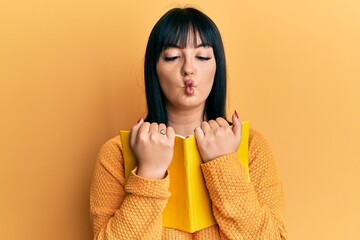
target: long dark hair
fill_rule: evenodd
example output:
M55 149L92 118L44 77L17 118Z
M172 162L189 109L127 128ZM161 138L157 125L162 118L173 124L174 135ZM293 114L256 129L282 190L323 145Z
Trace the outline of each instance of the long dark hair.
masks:
M148 113L145 121L167 124L168 120L165 102L166 100L159 83L156 71L156 65L159 59L161 52L168 46L180 45L180 47L186 47L189 31L193 31L194 40L196 46L196 40L198 35L203 43L213 48L216 64L216 70L213 85L205 104L204 114L206 115L207 120L215 119L218 117L226 118L226 65L224 49L220 33L214 22L206 15L197 9L191 8L174 8L165 13L154 26L150 34L147 45L145 56L144 71L146 94Z

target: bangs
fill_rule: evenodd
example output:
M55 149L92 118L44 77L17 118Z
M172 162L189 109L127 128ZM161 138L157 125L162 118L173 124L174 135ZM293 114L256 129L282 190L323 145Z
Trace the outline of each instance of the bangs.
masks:
M160 52L170 47L175 47L186 48L188 44L193 44L193 46L197 46L201 43L197 42L200 38L202 45L207 46L213 47L215 43L214 42L214 27L211 20L205 15L194 14L193 12L189 11L177 11L170 15L165 20L160 28L161 30L158 34L158 44L156 52L160 54Z
M180 26L178 26L178 28L169 29L169 33L163 36L165 38L160 41L160 46L161 51L166 49L170 47L173 47L186 48L188 44L192 44L194 46L198 46L200 43L205 46L209 46L212 47L211 38L210 40L208 35L207 37L202 30L197 26L193 26L191 22L186 25ZM200 38L201 42L197 42Z

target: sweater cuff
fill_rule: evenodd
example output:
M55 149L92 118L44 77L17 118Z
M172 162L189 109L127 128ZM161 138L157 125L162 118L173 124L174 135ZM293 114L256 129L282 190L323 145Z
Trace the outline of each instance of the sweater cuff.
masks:
M158 180L152 180L143 178L137 175L136 176L137 168L135 168L131 173L125 187L126 192L129 193L145 197L154 198L161 198L166 199L170 197L169 187L170 183L170 177L168 171L165 178Z
M208 189L227 187L228 188L235 188L239 189L240 185L242 190L247 192L250 188L251 184L247 182L247 173L243 165L239 162L238 157L238 153L236 152L230 154L224 155L206 163L201 164L201 167Z

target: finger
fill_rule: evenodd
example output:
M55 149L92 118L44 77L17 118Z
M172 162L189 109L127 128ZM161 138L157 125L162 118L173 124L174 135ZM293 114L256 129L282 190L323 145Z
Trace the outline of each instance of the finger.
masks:
M209 123L210 126L212 131L216 130L216 129L220 128L219 124L214 120L210 120Z
M133 145L135 143L136 137L141 126L144 122L143 118L141 117L137 123L137 124L132 127L130 135L130 144Z
M217 124L221 127L229 127L229 126L228 122L223 118L219 117L216 119Z
M158 129L160 134L164 136L166 136L166 125L162 123L160 125L159 123Z
M205 121L201 123L201 130L203 131L204 135L211 133L211 128L208 122Z
M173 128L171 127L167 127L166 130L166 135L168 138L168 139L173 141L175 137L175 132Z
M201 142L204 138L204 136L205 136L203 131L202 128L198 127L196 128L195 128L194 132L195 138L197 142Z
M151 123L149 130L150 135L151 134L156 134L156 136L159 132L159 125L156 123Z
M138 137L142 135L148 135L150 126L150 123L148 122L144 122L140 127L139 131L138 132Z
M233 126L232 130L235 135L235 136L239 137L241 136L242 126L242 125L237 116L236 110L232 116Z

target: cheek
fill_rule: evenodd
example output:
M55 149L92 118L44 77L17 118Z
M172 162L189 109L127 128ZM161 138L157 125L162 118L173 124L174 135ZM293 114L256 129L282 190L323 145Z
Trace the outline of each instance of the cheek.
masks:
M168 97L175 88L174 87L175 84L173 75L174 75L171 69L167 69L160 65L161 66L157 66L157 74L160 86L164 94Z
M172 83L171 80L168 75L164 74L158 74L158 78L160 85L162 89L167 88L169 88L170 87Z
M209 88L211 89L213 84L216 71L216 65L215 63L212 65L208 66L208 68L204 68L203 77L204 75L204 83L208 85L208 89Z
M216 71L216 67L215 63L213 69L212 67L212 72L210 73L212 81L214 81L214 79Z
M200 67L202 68L199 69L203 69L203 73L209 76L214 76L216 71L216 64L215 60L210 60L212 61Z
M164 86L164 84L168 82L167 79L168 78L167 75L166 71L162 65L160 64L161 65L157 65L156 70L156 72L161 88L165 87Z

